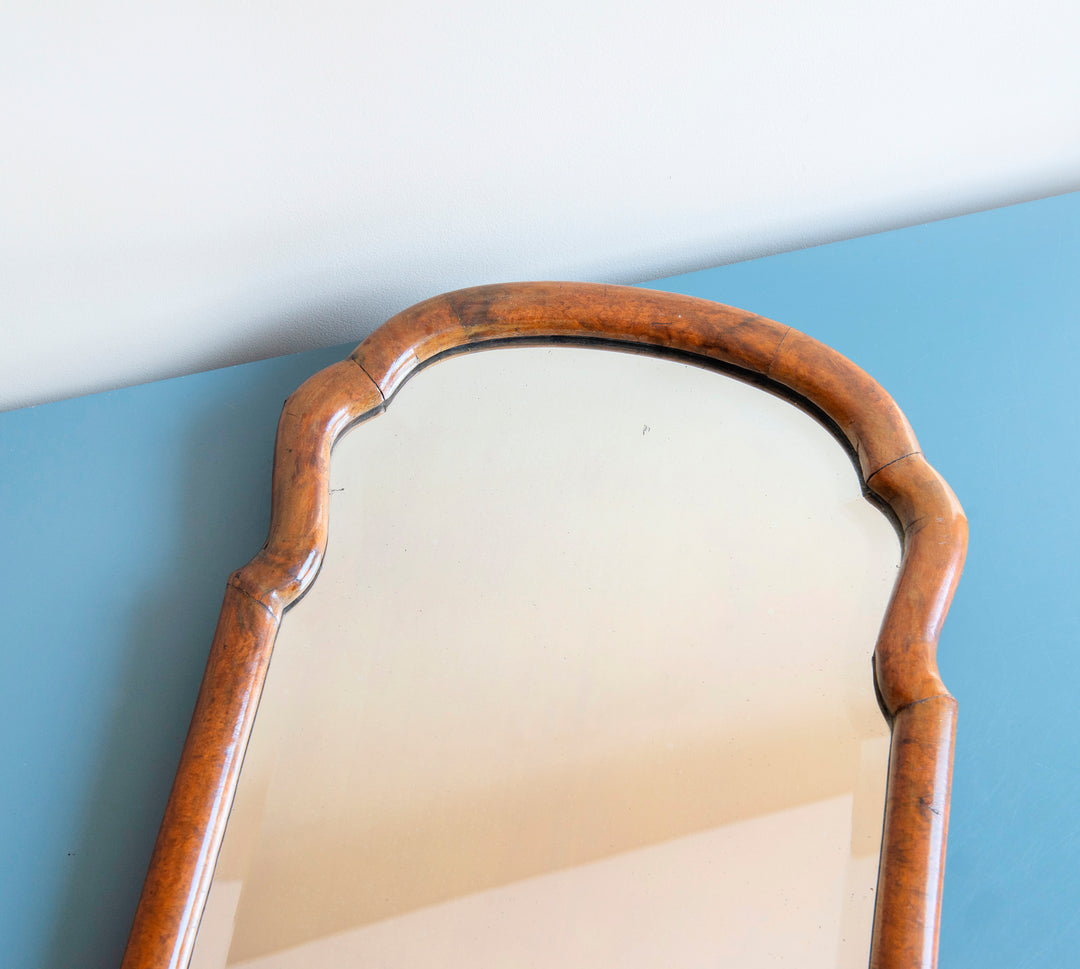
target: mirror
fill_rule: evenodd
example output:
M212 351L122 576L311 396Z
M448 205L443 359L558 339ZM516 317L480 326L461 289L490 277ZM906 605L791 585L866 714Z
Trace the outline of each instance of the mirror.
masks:
M451 950L456 964L476 966L696 966L708 961L761 967L787 957L804 966L864 966L869 947L888 755L888 730L873 693L871 649L899 564L900 548L891 522L866 501L848 455L813 417L760 390L684 362L559 346L503 349L443 361L404 387L387 412L340 441L332 461L329 541L319 580L282 622L195 951L194 968L433 964Z
M883 391L846 361L793 331L711 303L604 287L539 284L455 293L402 315L287 401L279 434L271 541L250 566L233 577L190 737L169 809L174 815L203 818L199 845L167 814L125 965L147 965L143 909L173 905L172 964L194 967L362 965L775 965L780 959L822 967L932 965L940 881L954 705L913 633L932 646L962 561L962 514ZM503 347L505 335L579 340L584 305L595 335L611 336L595 316L618 303L620 346L682 352L680 360L563 346ZM809 410L715 369L760 358L778 387ZM499 348L438 362L388 402L420 363L472 342ZM903 568L893 524L863 496L868 480L898 518L904 541ZM724 352L701 353L702 324L683 309L731 327L713 338ZM649 315L644 340L623 340L644 306ZM339 443L330 463L330 445L358 418L365 422ZM307 591L276 633L281 609ZM834 432L855 448L859 474Z

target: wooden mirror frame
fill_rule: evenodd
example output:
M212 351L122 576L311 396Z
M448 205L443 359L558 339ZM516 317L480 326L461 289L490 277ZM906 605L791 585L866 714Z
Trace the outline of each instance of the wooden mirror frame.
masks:
M874 670L879 699L891 725L891 748L870 960L871 969L931 969L936 959L957 703L941 683L936 664L936 643L962 568L967 538L967 520L949 486L927 462L902 411L872 378L837 352L796 330L741 310L691 297L618 286L560 283L524 283L472 288L427 300L391 318L345 359L310 378L285 403L278 427L273 471L271 524L267 541L253 559L230 577L201 688L122 963L123 969L181 969L189 963L282 613L303 595L319 571L327 541L330 455L334 443L351 425L381 412L406 379L420 367L449 352L517 343L574 342L642 352L669 353L721 365L735 376L780 388L787 396L825 415L854 450L865 492L889 506L902 528L903 558L875 647Z

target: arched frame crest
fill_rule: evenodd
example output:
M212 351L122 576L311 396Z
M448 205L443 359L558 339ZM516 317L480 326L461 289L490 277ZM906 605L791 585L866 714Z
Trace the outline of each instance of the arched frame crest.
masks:
M695 298L627 287L570 283L520 283L473 288L435 297L396 315L365 340L351 355L308 379L285 403L278 427L273 471L271 523L267 542L251 561L230 577L200 692L129 939L122 969L181 969L188 964L281 617L314 580L325 552L329 511L329 470L332 445L350 426L383 410L396 390L418 367L448 352L513 342L590 342L646 352L674 352L730 368L736 376L769 381L828 416L855 452L865 489L891 508L903 532L903 560L877 640L874 659L877 689L893 730L870 966L874 969L930 969L936 961L956 707L937 672L937 640L962 568L967 542L967 519L948 485L927 462L903 413L876 381L837 352L798 331L748 312Z

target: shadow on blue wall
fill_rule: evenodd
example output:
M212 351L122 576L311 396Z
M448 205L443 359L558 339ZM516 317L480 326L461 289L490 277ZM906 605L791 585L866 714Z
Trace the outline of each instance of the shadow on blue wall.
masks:
M266 537L273 435L282 400L308 376L348 351L336 348L0 415L0 441L6 465L21 473L3 487L4 545L22 561L9 609L23 655L5 649L7 663L18 662L19 693L6 708L9 722L23 732L19 761L3 772L6 804L20 799L34 815L4 829L17 861L9 870L37 883L32 911L24 887L7 879L3 908L12 924L3 931L7 965L62 969L118 965L190 717L228 574L254 554Z

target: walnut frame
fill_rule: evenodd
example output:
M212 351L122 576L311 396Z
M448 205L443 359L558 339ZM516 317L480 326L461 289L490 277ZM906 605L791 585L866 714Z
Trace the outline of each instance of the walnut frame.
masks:
M183 969L189 961L281 616L314 581L326 547L330 453L335 442L352 424L381 412L397 389L418 367L447 352L515 342L592 342L644 352L674 352L723 366L747 380L766 380L830 418L854 451L866 492L889 507L902 528L903 560L874 650L875 678L881 704L891 723L891 748L870 969L932 969L936 960L957 703L941 683L936 664L937 640L963 566L968 525L957 499L941 476L926 462L904 414L872 378L834 350L786 326L744 311L694 298L627 287L564 283L519 283L469 289L436 297L400 313L374 332L346 359L311 377L286 401L277 430L269 537L254 558L230 577L202 685L131 931L122 969Z

